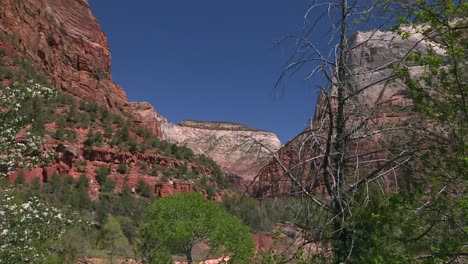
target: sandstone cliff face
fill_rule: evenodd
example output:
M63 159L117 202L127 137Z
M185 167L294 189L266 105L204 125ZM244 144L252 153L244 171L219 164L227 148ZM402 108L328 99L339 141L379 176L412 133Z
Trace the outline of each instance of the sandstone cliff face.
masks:
M185 121L178 125L172 123L153 109L144 111L146 116L149 118L158 120L161 126L162 138L178 145L184 146L192 149L195 154L203 154L211 158L224 170L238 175L246 182L253 180L262 167L266 165L271 157L271 153L275 152L281 147L281 143L276 135L270 132L256 130L237 124L222 122L211 122ZM149 106L149 104L135 103L130 103L133 109L139 108L143 105Z
M143 126L150 130L153 134L159 137L163 136L161 129L161 125L155 111L154 107L150 103L144 102L129 102L129 106L132 111L137 119L136 119L135 123Z
M3 0L0 4L0 49L4 49L10 57L16 57L31 61L33 65L37 67L49 77L49 81L58 89L87 101L95 102L102 106L112 110L117 109L123 110L127 103L127 97L123 89L114 83L110 74L111 58L106 36L102 33L98 22L91 12L88 1L84 0ZM8 66L15 66L12 60L7 60Z
M430 44L434 47L437 53L443 54L443 50L439 49L435 43L427 41L421 41L422 35L414 34L406 41L392 32L377 31L359 32L350 38L349 43L352 49L347 58L347 65L350 73L347 78L349 94L357 93L349 101L346 107L348 129L354 134L349 143L347 151L350 158L346 161L351 165L355 164L357 159L368 161L376 161L365 164L360 167L361 172L369 171L382 164L391 154L384 148L403 140L411 140L409 130L407 135L401 132L401 128L413 128L423 124L424 120L415 116L412 110L412 101L405 96L405 86L394 75L392 65L401 62L409 66L412 75L419 75L423 70L418 66L411 65L403 61L403 57L412 49L425 53ZM302 182L309 191L319 194L325 191L324 182L316 157L320 158L323 147L316 139L325 140L328 127L325 97L323 93L318 100L313 124L300 135L285 145L277 154L282 164L273 161L260 173L259 184L253 191L258 195L282 195L289 194L299 191L290 178L286 176L283 166L295 177ZM387 191L394 191L402 180L392 177L383 176L382 186ZM337 105L333 98L331 104L332 112L336 111ZM330 92L332 96L338 91L333 86ZM369 118L364 126L360 126L365 118ZM393 129L399 126L399 130Z
M56 88L61 91L88 102L93 102L115 113L125 112L133 116L133 120L136 124L146 126L155 136L161 136L161 129L156 119L147 116L143 111L149 107L143 104L137 109L128 108L127 96L124 90L113 82L111 74L111 57L106 35L101 31L99 23L92 13L87 0L5 0L0 3L0 48L6 56L2 61L3 67L18 71L18 60L27 61L47 76L47 80ZM8 85L8 80L4 81Z

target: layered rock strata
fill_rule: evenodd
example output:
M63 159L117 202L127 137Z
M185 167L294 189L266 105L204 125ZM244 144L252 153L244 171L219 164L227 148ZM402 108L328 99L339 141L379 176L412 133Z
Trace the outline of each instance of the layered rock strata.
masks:
M101 30L98 21L91 12L88 2L83 0L5 0L1 2L0 21L0 35L2 35L0 46L10 51L10 56L29 61L47 75L49 80L53 86L60 90L89 102L95 102L104 107L111 109L124 109L127 103L127 97L123 89L114 83L110 72L111 64L111 57L106 36Z
M239 176L238 187L244 186L254 179L262 167L266 165L272 157L272 153L276 152L281 147L281 143L278 138L274 133L257 130L238 124L223 122L215 122L185 121L178 125L172 123L159 113L147 103L130 103L131 107L135 109L145 109L143 114L149 119L158 121L161 127L162 138L178 145L187 147L192 149L195 154L203 154L211 158L224 170Z
M161 130L157 120L147 118L141 111L137 115L128 105L127 95L123 89L113 82L111 72L111 56L106 36L101 30L99 23L91 11L88 1L82 0L5 0L0 3L0 50L4 56L1 62L1 66L12 71L18 71L24 76L33 77L34 73L22 71L33 71L32 67L39 69L41 74L45 75L48 82L54 87L63 92L85 101L95 103L115 113L125 113L133 116L133 120L136 124L146 126L155 136L161 136ZM9 79L3 79L4 85L8 85Z
M439 55L445 53L435 43L423 40L421 34L414 34L408 39L403 39L394 33L376 30L367 32L359 32L349 39L351 49L346 59L348 74L346 78L348 100L345 107L347 130L350 136L346 151L347 155L346 162L353 174L348 183L358 182L363 175L369 175L378 167L384 168L371 179L381 179L381 186L386 191L396 191L402 188L411 188L406 181L391 171L393 164L387 162L396 156L392 151L406 151L398 148L391 150L391 146L416 145L420 144L416 131L425 125L423 120L412 112L412 102L405 94L405 87L399 79L395 77L393 66L399 64L407 64L412 75L419 75L422 71L421 67L409 64L402 59L413 49L425 53L431 45ZM259 176L259 183L253 191L258 196L299 194L305 191L318 194L325 192L325 182L322 169L325 144L328 134L330 122L328 108L335 114L337 110L337 87L333 86L330 92L331 98L329 105L325 94L321 94L318 100L313 124L300 135L285 145L277 154L279 160L274 160L262 170ZM336 138L336 130L332 130L331 139ZM303 183L299 187L294 180ZM394 166L400 168L404 166Z

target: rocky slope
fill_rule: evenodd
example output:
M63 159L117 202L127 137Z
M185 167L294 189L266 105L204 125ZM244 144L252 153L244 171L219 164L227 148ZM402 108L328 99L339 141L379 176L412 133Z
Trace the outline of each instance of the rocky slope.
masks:
M213 122L185 121L177 125L170 122L147 103L130 103L131 108L146 116L148 120L158 120L160 124L163 139L181 146L191 148L195 154L203 154L211 158L226 171L240 176L246 183L253 180L262 167L265 166L271 157L271 153L276 152L281 146L279 139L274 133L252 129L242 125L223 122Z
M212 158L228 171L239 175L250 181L269 158L269 152L256 144L256 140L274 152L282 145L274 134L227 123L205 123L189 122L179 125L172 124L155 112L153 106L147 103L128 103L124 90L113 82L110 71L111 65L111 57L106 36L101 31L99 23L91 12L88 0L26 0L22 1L6 0L0 4L0 49L5 56L1 66L6 69L19 72L24 75L26 65L30 64L46 75L46 81L61 91L88 102L94 102L114 113L125 113L131 115L135 124L144 126L157 136L162 136L171 142L192 148L195 153L204 154ZM3 81L6 86L13 78L7 74ZM28 78L38 77L36 74L29 74Z
M78 106L71 96L60 95L47 101L39 109L32 106L24 106L26 112L34 111L36 120L43 120L43 132L30 131L41 135L44 140L42 151L53 152L55 158L47 165L29 170L18 170L10 175L10 182L15 182L21 177L20 182L32 183L37 177L40 182L51 182L55 174L63 178L71 176L76 182L83 174L89 181L89 196L93 199L97 199L101 191L106 188L102 180L97 176L100 169L105 168L108 172L107 178L112 180L116 186L109 187L116 191L121 191L125 183L137 193L141 180L149 186L149 195L154 195L166 197L174 193L184 193L194 191L199 191L214 199L219 197L217 187L224 188L214 183L222 176L217 174L218 168L209 160L194 155L187 148L181 148L159 139L142 126L137 126L129 119L116 114L111 114L108 110L98 107L92 103L81 102ZM22 142L22 137L18 134L17 141ZM205 178L202 183L201 178Z
M131 115L133 114L129 108L126 94L124 90L112 81L111 70L111 57L106 35L101 31L99 23L91 11L87 0L5 0L0 3L0 49L4 56L0 66L13 72L20 72L23 78L35 79L40 76L32 72L30 65L46 76L45 80L61 91L88 102L94 102L114 113L125 112ZM154 134L160 136L160 129L157 123L148 124L137 115L134 121L140 124L148 125ZM7 73L2 82L7 85L13 77Z
M106 35L101 31L99 23L92 13L87 0L6 0L0 2L0 81L3 86L11 85L15 81L26 83L30 80L49 85L59 90L62 102L48 102L43 109L32 109L32 113L43 113L42 119L46 119L44 126L44 150L55 152L60 156L49 165L23 172L26 183L36 178L46 182L56 173L64 177L71 176L77 179L82 173L87 176L91 183L89 195L96 199L102 186L96 182L96 169L104 165L112 170L109 177L116 181L116 190L120 190L125 182L135 189L138 181L142 180L149 184L154 194L164 197L172 193L188 192L196 189L195 183L202 177L209 177L197 190L204 192L209 186L213 196L214 180L213 164L209 160L200 159L182 148L176 148L153 137L162 137L159 121L152 114L153 106L141 103L138 109L130 108L125 91L113 82L111 74L111 57ZM117 167L124 163L129 167L126 173L116 173ZM89 146L89 140L94 141L97 134L100 142L97 146ZM11 175L10 181L14 181L21 172ZM64 98L62 94L71 95L71 98Z
M1 43L2 47L8 49L11 56L17 56L29 60L43 72L47 74L53 86L65 92L87 101L94 101L105 107L123 109L127 101L126 95L122 88L113 83L110 72L111 58L106 36L101 32L99 23L91 12L88 2L84 0L27 0L23 1L11 0L6 0L1 2L0 22L0 33L3 37Z
M405 40L393 33L376 30L367 32L359 32L349 39L349 43L352 49L347 59L347 66L350 72L346 80L349 88L348 94L355 93L346 107L348 128L353 134L347 150L349 157L348 161L351 166L359 158L363 164L360 168L360 172L369 171L380 165L389 158L390 154L385 147L413 140L409 129L424 125L424 120L415 116L412 110L412 101L406 97L403 84L394 75L392 65L402 62L402 58L413 48L424 53L430 45L434 46L437 53L442 53L435 43L427 41L421 41L421 34L413 34L409 39ZM328 117L326 113L326 101L323 93L318 100L313 124L302 133L278 151L279 162L274 160L260 173L259 184L253 191L258 195L279 195L290 194L298 191L290 177L286 176L284 167L297 179L303 182L307 189L315 193L323 193L325 189L319 161L313 158L323 153L323 144L328 128ZM403 181L390 175L383 175L382 187L388 191L395 191ZM419 66L409 65L405 62L410 68L410 72L414 75L418 75L422 70ZM332 112L336 111L337 102L332 99L331 106ZM336 87L332 87L331 94L336 96ZM366 124L361 127L361 121L368 117ZM402 133L402 128L408 129Z

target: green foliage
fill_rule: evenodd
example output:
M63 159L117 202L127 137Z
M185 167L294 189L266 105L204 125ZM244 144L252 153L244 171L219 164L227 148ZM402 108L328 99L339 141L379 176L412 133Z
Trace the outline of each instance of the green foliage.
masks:
M5 63L3 58L6 54L6 50L3 48L1 49L0 50L0 81L6 79L12 79L14 75L14 73L6 68L4 66Z
M296 198L274 198L258 200L245 196L232 196L224 195L222 198L222 205L226 211L242 220L252 231L256 233L271 232L274 228L274 224L281 222L287 222L295 224L299 226L306 226L306 221L317 221L317 219L306 219L304 212L304 208L300 199Z
M103 184L102 187L102 191L105 192L113 192L115 188L115 184L116 184L115 180L111 179L106 179Z
M45 203L34 197L25 199L11 191L0 191L0 211L2 215L0 219L0 230L2 230L0 242L0 261L7 263L37 263L43 260L47 255L50 241L57 239L61 233L67 229L69 224L75 222L74 217L66 212L60 210Z
M42 85L49 85L49 83L46 78L43 74L39 73L29 60L25 60L19 57L15 57L14 60L14 65L18 67L19 68L17 72L15 72L15 76L14 78L18 81L25 83L31 80L35 83Z
M51 264L76 263L80 256L86 256L86 255L92 247L92 243L88 239L89 235L91 232L91 228L84 226L79 226L70 229L60 236L58 240L54 241L51 245L50 250L50 254L43 263Z
M200 240L209 244L214 251L219 250L225 255L232 254L231 262L236 263L248 263L253 254L254 244L249 231L238 219L227 213L217 204L211 201L206 201L202 195L195 193L191 193L184 195L175 195L165 199L158 199L149 207L147 216L142 228L142 234L145 241L145 249L156 248L165 248L174 254L179 253L185 253L189 262L192 262L191 250L195 242Z
M121 174L126 174L128 172L128 168L126 164L127 163L120 163L117 168L117 172Z
M414 65L420 66L423 71L421 75L412 75L408 67L395 67L396 75L407 85L407 95L413 100L415 112L426 119L431 134L430 153L423 154L420 161L424 169L424 175L427 183L418 188L426 190L425 196L431 197L428 201L421 196L413 195L402 204L400 197L389 200L390 206L399 206L405 210L395 224L402 232L399 245L410 259L424 254L430 262L455 261L459 255L466 255L466 243L468 236L466 229L467 223L466 193L468 161L466 157L468 122L468 112L466 99L468 95L467 63L468 37L466 30L468 26L468 3L455 1L417 1L410 21L414 27L415 31L433 40L435 44L429 46L427 52L412 52L406 59ZM434 131L431 126L439 128ZM417 27L422 23L425 27ZM386 249L385 252L392 252Z
M67 129L64 131L65 135L65 139L71 142L76 142L77 138L77 134L76 131Z
M77 172L86 172L87 162L86 160L79 160L74 162L74 166Z
M57 127L57 129L56 130L52 136L55 139L60 140L64 140L65 138L65 131L63 127Z
M103 185L106 182L107 178L107 177L110 173L110 171L108 167L104 166L101 166L97 168L96 173L96 180L97 180L99 184Z
M137 184L136 190L141 196L146 197L151 197L153 193L153 189L151 187L148 183L141 179L140 179Z
M102 146L104 139L103 134L99 132L93 133L95 132L91 129L90 129L87 134L87 138L84 143L85 146L88 147L92 147L93 145Z
M103 235L102 236L102 240L103 246L110 249L109 254L111 259L117 255L132 256L134 255L132 248L127 238L123 233L121 224L118 218L112 216L107 218L103 225L102 230Z
M55 90L32 83L26 86L15 83L12 87L6 87L0 90L0 123L0 176L4 177L9 172L19 168L30 168L38 165L42 165L49 161L53 156L53 152L41 152L42 137L28 133L24 134L24 143L18 144L16 137L20 130L36 121L38 123L33 126L40 132L43 127L43 116L39 113L31 113L31 110L35 105L36 109L40 109L42 100L54 96Z
M14 182L14 183L16 186L20 186L24 184L25 184L25 175L24 170L20 170Z

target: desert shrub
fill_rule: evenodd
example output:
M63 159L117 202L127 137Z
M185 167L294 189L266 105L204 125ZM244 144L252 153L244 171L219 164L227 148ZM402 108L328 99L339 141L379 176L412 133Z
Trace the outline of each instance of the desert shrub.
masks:
M87 190L89 187L89 181L85 174L81 174L78 180L76 181L75 186L78 190Z
M64 140L65 138L65 132L63 127L58 127L52 136L55 139L60 140Z
M76 131L68 129L65 129L64 131L65 135L65 139L71 142L76 142L77 138L77 134Z
M57 126L58 127L65 128L67 125L66 118L64 116L60 115L55 118L55 122Z
M183 164L178 167L177 167L176 171L176 175L179 177L185 176L188 172L188 168L186 164Z
M132 138L130 138L127 142L128 148L131 153L135 153L139 151L139 147L135 140Z
M84 143L85 146L90 147L94 145L101 146L102 146L104 139L102 133L98 132L94 133L95 132L91 129L90 129L87 134L87 138Z
M59 104L59 106L64 106L71 105L74 101L73 97L69 95L64 94L59 92L54 99L55 102Z
M161 172L164 170L158 165L153 165L152 169L151 170L150 175L154 176L158 176L158 172L162 171Z
M215 186L211 185L207 185L205 190L206 190L208 198L209 199L213 198L217 193Z
M116 182L112 179L107 178L104 183L102 187L102 191L107 192L112 192L114 191Z
M107 179L107 177L110 173L110 171L108 167L104 166L100 166L96 171L96 180L97 180L99 184L104 185Z
M126 164L124 163L120 163L117 168L117 172L121 174L126 174L128 170L128 168Z
M78 127L83 128L88 128L90 125L90 119L88 114L84 112L80 112L76 113L76 120Z
M153 191L151 187L148 183L141 179L140 179L137 184L137 188L136 189L139 194L144 197L151 197L153 192Z
M25 184L25 174L23 170L20 170L14 182L14 183L16 186L20 186Z
M75 168L77 172L85 172L86 170L87 162L84 160L78 160L80 161L75 161L74 164Z

